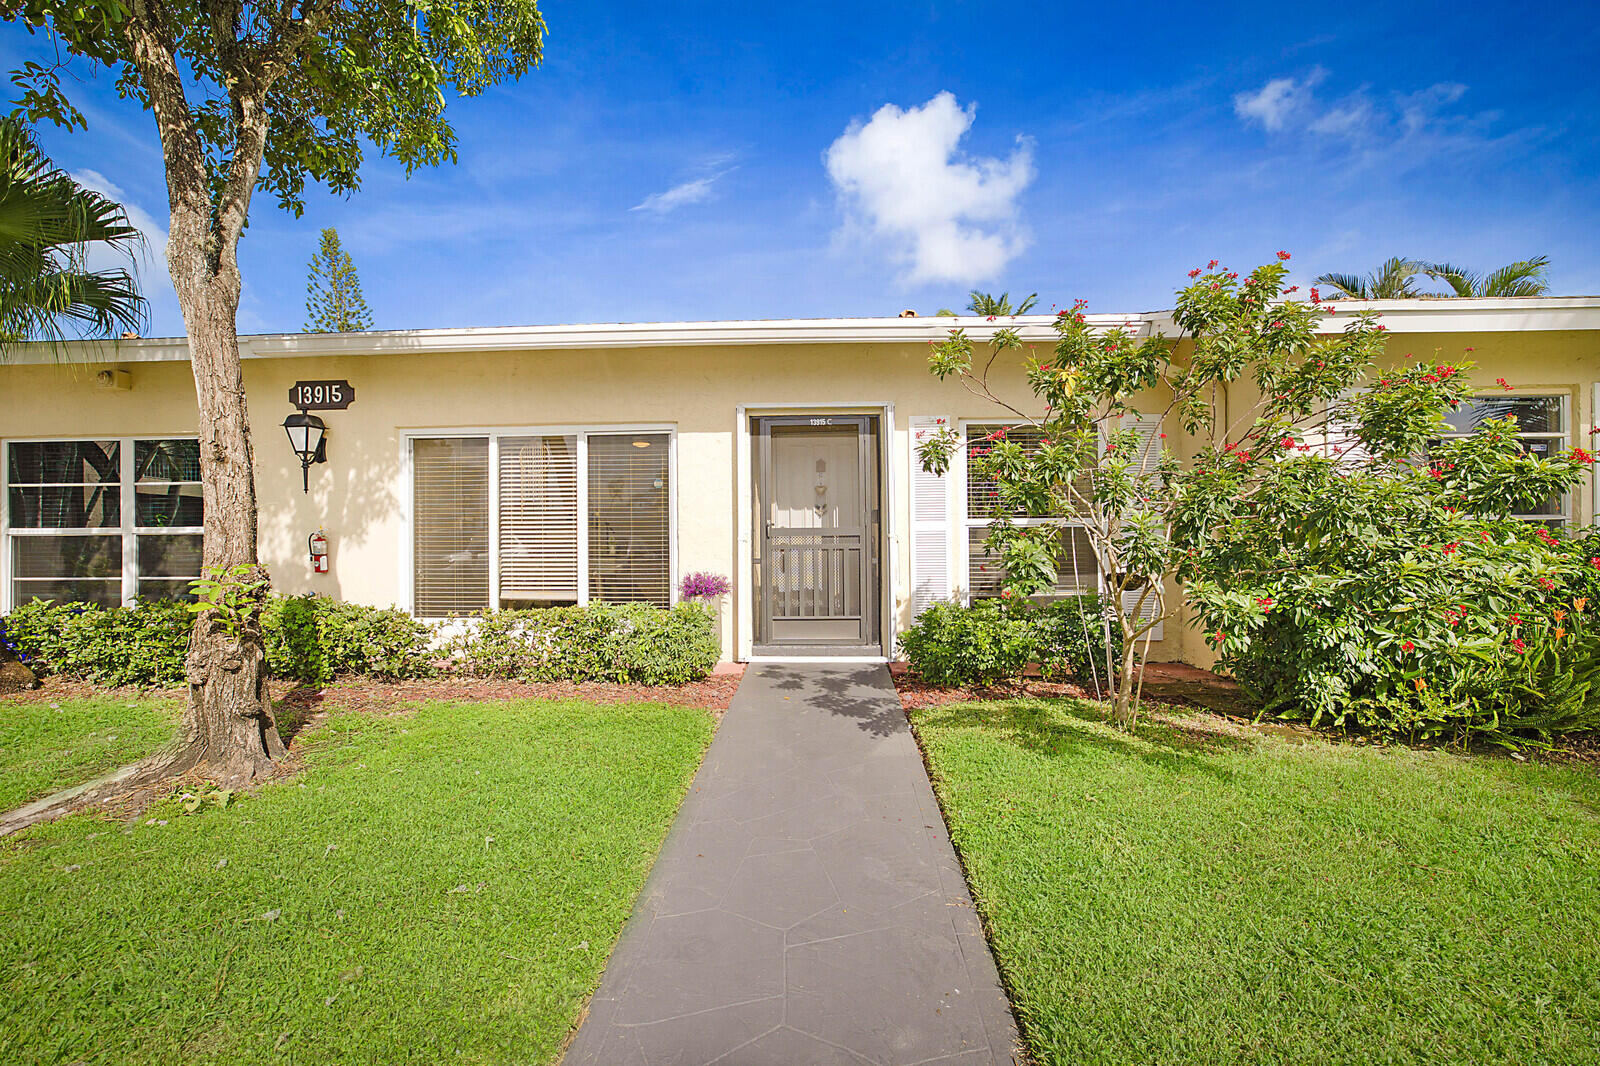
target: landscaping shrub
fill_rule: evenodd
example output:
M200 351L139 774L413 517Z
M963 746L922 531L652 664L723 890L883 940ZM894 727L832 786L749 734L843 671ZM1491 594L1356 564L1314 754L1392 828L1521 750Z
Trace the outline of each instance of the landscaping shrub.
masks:
M22 604L0 620L0 636L37 674L51 673L104 685L168 686L185 683L184 662L194 615L183 602L147 599L131 607L105 608L94 604L35 601ZM321 597L273 597L263 615L263 634L271 675L318 685L344 673L393 678L425 676L437 668L429 649L432 628L397 610L342 603Z
M439 663L430 648L432 627L395 608L376 608L312 595L274 598L262 617L269 669L274 676L320 685L339 675L363 675L391 679L405 679L435 674Z
M1041 606L1025 603L1013 606L998 600L982 600L970 607L948 602L935 603L920 614L912 627L899 636L902 653L920 677L935 685L982 685L1020 676L1029 663L1038 663L1047 676L1078 680L1090 677L1091 640L1097 645L1104 633L1096 599L1084 597Z
M36 674L53 673L105 685L177 685L185 681L184 662L193 617L184 603L160 600L145 600L132 607L103 608L95 604L34 601L22 604L0 620L0 635Z
M539 681L567 680L670 685L703 679L716 664L720 653L714 612L699 603L682 603L667 611L646 605L594 603L586 606L487 612L471 619L466 630L449 641L448 650L455 668L477 676Z
M1600 728L1600 531L1553 530L1509 517L1549 494L1546 485L1522 483L1528 463L1504 427L1494 421L1477 436L1435 448L1431 464L1350 470L1329 463L1297 462L1251 501L1251 512L1208 548L1199 579L1188 584L1220 663L1271 714L1419 740L1482 737L1511 743L1518 734L1543 735ZM1573 450L1586 465L1588 452Z
M1107 672L1102 601L1096 595L1062 599L1031 609L1031 620L1035 635L1034 661L1038 663L1046 678L1071 680L1082 686L1104 691L1111 689L1113 680Z

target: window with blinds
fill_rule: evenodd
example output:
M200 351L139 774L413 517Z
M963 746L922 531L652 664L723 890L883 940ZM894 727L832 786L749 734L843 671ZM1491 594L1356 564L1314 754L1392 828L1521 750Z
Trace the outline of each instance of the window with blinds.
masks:
M118 439L74 441L12 441L5 446L4 480L8 517L4 550L10 561L10 584L0 591L0 609L39 599L119 606L141 598L192 599L190 586L201 570L203 515L198 443L193 439Z
M588 439L588 598L609 602L643 602L665 607L671 603L668 434L592 434Z
M1004 427L997 424L969 424L964 432L968 461L963 523L966 528L968 598L973 601L1000 596L1004 575L1002 561L988 552L985 542L991 521L1001 509L998 490L994 482L976 477L971 471L971 459L984 453L993 445L989 435L1007 427L1007 437L1030 453L1042 443L1042 432L1032 426ZM1061 527L1057 557L1058 577L1055 587L1040 599L1050 599L1097 592L1100 581L1099 560L1090 538L1081 526L1055 518L1035 518L1013 511L1013 521L1020 526L1056 525Z
M412 443L413 489L413 607L419 617L436 617L482 610L489 606L489 440L484 437L414 439Z
M413 439L413 611L424 618L503 607L525 607L594 602L643 602L667 608L672 602L671 516L669 511L671 436L666 432L574 431L567 433Z
M499 508L498 539L500 589L499 598L503 605L576 603L579 599L579 517L577 439L573 436L500 437L498 443Z

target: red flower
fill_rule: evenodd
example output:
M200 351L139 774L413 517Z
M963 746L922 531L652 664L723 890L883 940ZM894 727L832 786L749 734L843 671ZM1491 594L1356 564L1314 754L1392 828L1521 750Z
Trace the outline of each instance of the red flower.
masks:
M1541 577L1537 579L1541 586L1547 590L1551 590L1555 587L1553 582L1549 579L1545 577Z
M1511 391L1512 387L1507 382L1505 378L1501 377L1496 379L1496 383L1500 385L1505 391Z
M1514 613L1510 615L1510 622L1512 626L1519 626L1522 624L1520 614Z
M1597 570L1600 570L1600 556L1590 557L1589 563Z
M1207 269L1211 269L1215 268L1218 264L1218 260L1212 258L1207 265Z
M1525 642L1520 638L1514 638L1511 642L1511 646L1520 654L1525 652Z
M1280 442L1280 447L1287 449L1294 448L1295 442L1292 437L1285 437Z
M1573 447L1570 458L1575 461L1586 464L1594 464L1596 460L1594 455L1585 449L1578 447Z
M1201 274L1201 270L1199 268L1195 268L1188 272L1188 276L1191 278L1195 278Z
M1386 331L1387 327L1380 324L1375 327L1376 331Z
M1401 647L1403 651L1408 653L1413 651L1415 647L1412 641L1407 640L1402 643Z
M1278 258L1278 259L1287 261L1291 258L1291 254L1287 251L1280 250L1276 253Z
M1443 551L1446 556L1454 554L1458 547L1458 543L1450 543L1443 546Z

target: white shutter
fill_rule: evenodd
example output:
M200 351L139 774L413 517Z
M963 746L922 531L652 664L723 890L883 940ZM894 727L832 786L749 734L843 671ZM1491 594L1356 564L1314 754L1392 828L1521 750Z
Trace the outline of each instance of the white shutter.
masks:
M1355 439L1355 423L1341 416L1340 407L1360 390L1349 390L1329 404L1328 417L1320 432L1306 433L1305 442L1319 448L1323 454L1338 460L1338 465L1343 468L1359 467L1372 459L1372 453Z
M578 478L576 438L569 436L500 437L499 443L499 541L500 600L571 602L578 601Z
M1162 447L1160 438L1162 417L1158 414L1143 414L1130 411L1122 416L1120 428L1124 431L1131 430L1139 434L1139 448L1137 458L1146 473L1154 474L1159 464Z
M1124 431L1132 430L1139 435L1137 459L1148 477L1154 477L1159 463L1162 448L1160 415L1131 412L1122 416L1121 427ZM1134 590L1123 593L1123 611L1131 615L1137 608L1139 621L1144 622L1157 616L1157 598L1152 594L1140 609L1138 605L1144 590ZM1158 623L1148 635L1150 640L1163 640L1164 623Z
M949 599L951 594L949 478L924 470L918 457L919 446L950 424L947 418L915 417L910 420L911 509L911 611L913 619L934 602Z
M1141 589L1123 592L1123 610L1125 614L1131 616L1137 608L1139 619L1143 622L1156 617L1158 606L1158 598L1153 594L1147 598L1142 608L1139 607L1139 598L1145 591ZM1147 636L1149 640L1158 641L1164 640L1164 622L1158 622L1150 632L1140 638L1141 642Z

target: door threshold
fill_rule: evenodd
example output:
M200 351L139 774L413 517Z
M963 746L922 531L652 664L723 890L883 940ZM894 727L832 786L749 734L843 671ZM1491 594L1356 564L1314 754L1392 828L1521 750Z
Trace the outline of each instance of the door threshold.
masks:
M752 656L747 662L755 664L888 664L888 658L882 655L790 655L765 654Z
M757 645L752 650L749 662L838 662L883 663L888 661L880 646L822 645Z

